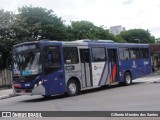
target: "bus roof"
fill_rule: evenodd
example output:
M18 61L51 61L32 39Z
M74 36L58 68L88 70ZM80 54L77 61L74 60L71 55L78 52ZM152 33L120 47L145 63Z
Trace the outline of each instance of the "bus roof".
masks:
M130 47L128 46L132 47L130 46L134 47L138 47L147 46L145 47L149 46L149 44L145 44L133 43L117 43L112 40L94 40L86 39L82 40L70 41L55 41L55 40L53 41L46 39L38 41L36 41L26 42L14 45L13 47L19 46L20 45L29 44L38 43L42 44L51 45L55 44L56 45L71 46L77 45L78 46L84 46L86 45L93 46L97 45L95 46L106 46L119 47L117 46L122 47L128 47L126 46Z

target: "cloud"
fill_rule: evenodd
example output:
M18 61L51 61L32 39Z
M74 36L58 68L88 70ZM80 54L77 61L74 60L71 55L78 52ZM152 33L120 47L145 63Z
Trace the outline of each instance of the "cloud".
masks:
M127 0L125 1L121 4L126 5L131 4L133 1L134 0Z
M155 37L160 37L160 33L159 29L154 29L160 27L159 25L160 17L158 12L160 11L160 1L158 0L13 0L1 0L0 8L2 8L6 10L16 10L18 6L19 7L26 5L28 6L31 5L34 7L41 7L53 10L57 16L62 17L62 19L66 21L66 23L69 23L70 21L85 20L92 22L96 25L98 26L103 25L109 28L110 26L121 25L127 29L140 28L145 29L149 29L153 35L157 36Z

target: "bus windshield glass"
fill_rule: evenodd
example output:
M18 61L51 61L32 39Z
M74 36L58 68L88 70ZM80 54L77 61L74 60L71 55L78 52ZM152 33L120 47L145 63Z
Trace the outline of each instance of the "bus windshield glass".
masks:
M28 45L23 45L14 47L13 50L13 75L19 75L26 76L38 74L42 72L42 64L41 59L40 50L37 46L37 44L28 44L30 45L26 44Z

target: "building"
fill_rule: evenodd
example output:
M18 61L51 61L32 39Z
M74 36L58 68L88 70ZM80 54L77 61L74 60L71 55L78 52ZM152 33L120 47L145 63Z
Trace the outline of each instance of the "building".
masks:
M160 44L156 43L152 44L150 44L151 60L152 64L151 62L152 66L154 66L155 69L157 69L155 70L160 69Z
M111 33L115 35L117 35L121 33L119 32L125 31L125 27L123 27L120 25L116 26L111 26L109 30L110 32Z
M156 38L158 39L155 39L155 43L160 43L160 38Z

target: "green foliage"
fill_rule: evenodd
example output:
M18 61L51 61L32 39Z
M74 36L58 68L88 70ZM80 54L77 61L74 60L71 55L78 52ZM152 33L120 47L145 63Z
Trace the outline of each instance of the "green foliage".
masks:
M7 50L4 46L0 45L0 70L6 68L7 63L6 65L8 59L11 54L10 53L10 49L8 48Z
M110 34L109 31L104 29L105 28L100 27L96 27L96 30L95 35L97 39L108 40L112 40L116 41L116 40L113 34Z
M123 38L121 35L117 35L115 36L116 42L122 43L126 43L126 40L124 39Z
M86 39L93 39L94 37L93 32L94 32L96 27L93 23L86 21L77 21L75 22L71 22L71 23L70 27L69 25L67 31L68 35L68 39L71 40Z
M120 36L125 40L130 43L140 43L138 42L143 43L154 43L155 42L155 38L152 36L151 35L148 30L138 29L132 29L127 31L121 32Z
M93 23L86 21L74 21L76 22L71 22L71 25L67 27L67 36L68 40L72 40L85 39L92 39L96 40L101 39L109 39L116 40L113 35L109 33L109 31L102 28L103 27L98 27L93 24Z
M3 46L1 44L0 46L0 70L4 67L4 65L3 67L4 61L2 59L3 50Z
M64 25L62 20L55 15L52 10L48 10L40 7L29 7L25 6L23 7L18 9L19 14L17 14L16 19L16 23L14 27L15 33L17 37L17 40L21 42L24 41L35 40L44 39L59 40L63 40L65 39L66 29L65 25Z
M6 13L4 10L0 10L0 43L4 45L4 44L8 45L8 41L9 43L12 42L13 38L12 37L14 33L12 27L13 29L13 25L15 21L15 15L11 12L6 11Z
M2 69L6 67L6 63L7 59L10 55L10 52L13 45L13 37L14 33L12 28L13 28L14 21L15 19L15 15L11 12L5 11L1 9L0 12L0 69Z

